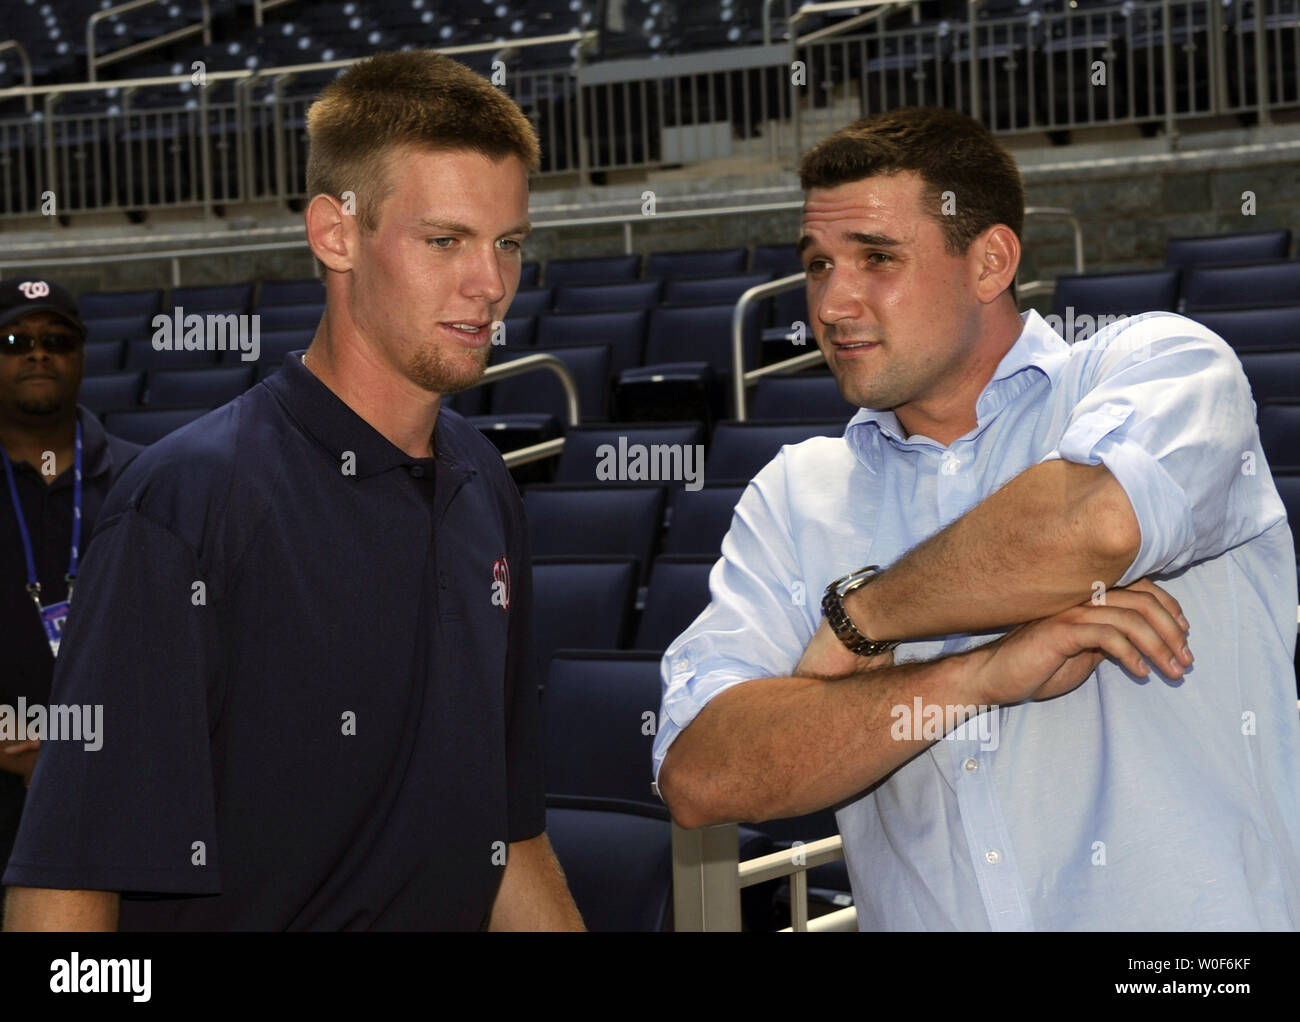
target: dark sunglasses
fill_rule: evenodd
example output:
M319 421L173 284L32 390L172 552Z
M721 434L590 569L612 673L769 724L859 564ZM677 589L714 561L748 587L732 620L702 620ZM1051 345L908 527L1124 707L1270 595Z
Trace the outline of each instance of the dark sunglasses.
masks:
M38 342L47 353L54 355L65 355L75 351L82 345L82 338L78 333L61 330L44 333L38 337L27 333L9 332L0 330L0 353L11 355L24 355L33 351Z

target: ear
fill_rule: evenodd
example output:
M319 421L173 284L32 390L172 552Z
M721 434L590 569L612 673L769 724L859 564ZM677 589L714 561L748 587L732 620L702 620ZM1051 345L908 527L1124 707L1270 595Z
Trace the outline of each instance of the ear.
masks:
M305 211L305 219L308 242L314 255L331 271L341 272L351 269L358 233L356 216L345 213L343 205L331 195L319 194L312 198Z
M996 224L988 229L973 243L972 248L978 259L978 275L976 283L976 293L979 300L984 303L992 302L1009 289L1013 283L1019 265L1021 250L1019 239L1011 229L1003 224Z

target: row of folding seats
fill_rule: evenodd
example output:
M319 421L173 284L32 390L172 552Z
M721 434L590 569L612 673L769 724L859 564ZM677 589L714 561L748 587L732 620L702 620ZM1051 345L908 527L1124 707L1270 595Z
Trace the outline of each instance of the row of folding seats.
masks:
M1051 311L1064 322L1069 315L1077 324L1079 317L1104 315L1125 316L1151 311L1176 311L1197 319L1206 312L1300 305L1300 260L1278 260L1266 262L1217 266L1196 266L1123 273L1061 276L1057 279Z
M151 317L161 312L170 312L176 305L193 312L225 311L239 313L249 312L255 307L274 307L298 305L314 305L323 307L325 300L325 286L317 279L306 279L220 285L177 286L165 291L161 288L119 292L87 292L78 297L78 307L82 317L86 322L136 316Z

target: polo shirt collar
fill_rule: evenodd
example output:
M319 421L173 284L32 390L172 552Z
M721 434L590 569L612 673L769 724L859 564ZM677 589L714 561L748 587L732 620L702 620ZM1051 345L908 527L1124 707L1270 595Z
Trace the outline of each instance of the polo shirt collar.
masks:
M95 478L113 469L115 460L107 440L107 436L99 419L96 414L85 407L78 405L78 416L82 428L83 450L83 478Z
M417 464L428 465L431 459L415 458L398 448L363 419L303 365L300 351L287 354L280 370L264 381L288 412L325 451L340 465L346 451L355 454L355 475L360 479ZM453 470L456 476L468 477L475 474L466 455L464 440L444 410L440 410L434 432L434 448L441 470Z
M1034 373L1024 373L1032 369L1047 377L1054 385L1069 356L1069 346L1043 319L1034 309L1021 314L1022 330L1016 341L1003 357L976 402L977 428L981 428L1031 384ZM878 434L901 448L925 443L909 441L894 411L862 408L851 418L846 428L846 439L861 461L871 467L872 458L866 456L872 434Z

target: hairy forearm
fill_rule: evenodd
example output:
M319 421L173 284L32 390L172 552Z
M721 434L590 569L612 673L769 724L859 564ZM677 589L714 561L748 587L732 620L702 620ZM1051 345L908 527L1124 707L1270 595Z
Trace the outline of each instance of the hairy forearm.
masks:
M1045 617L1080 603L1120 579L1137 554L1141 531L1123 489L1106 468L1055 460L1030 468L846 598L844 606L858 628L873 638L905 640L1005 627Z
M117 930L120 896L117 892L82 890L60 890L20 887L10 887L5 902L4 931L113 931Z
M978 701L964 656L883 668L843 678L772 677L737 685L713 698L671 746L659 774L660 791L678 823L689 828L730 821L757 821L801 815L846 800L874 784L934 742L895 736L898 705L911 710L917 696L925 705L968 706Z
M489 929L494 931L513 930L583 930L583 923L569 891L561 868L553 853L547 837L544 833L535 838L509 844L505 869L489 922Z

